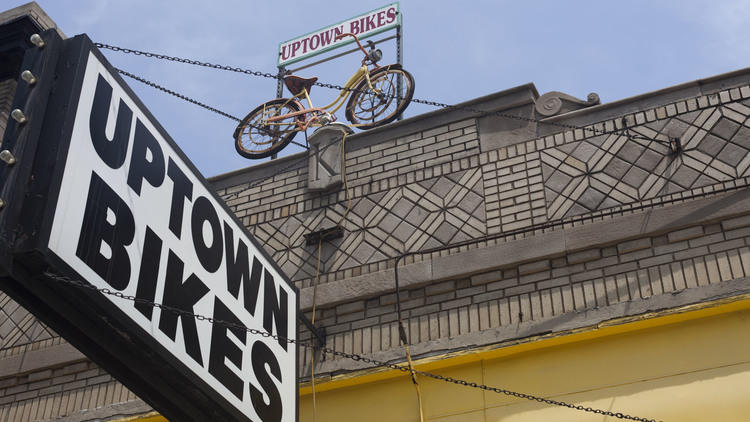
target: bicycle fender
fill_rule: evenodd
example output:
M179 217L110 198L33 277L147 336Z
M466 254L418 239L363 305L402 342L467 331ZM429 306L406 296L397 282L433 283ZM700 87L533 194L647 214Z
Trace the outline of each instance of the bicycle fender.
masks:
M370 72L371 75L374 74L384 71L389 71L387 70L393 69L402 70L403 66L400 64L394 63L396 64L391 64L383 66L378 67L380 68L375 69Z

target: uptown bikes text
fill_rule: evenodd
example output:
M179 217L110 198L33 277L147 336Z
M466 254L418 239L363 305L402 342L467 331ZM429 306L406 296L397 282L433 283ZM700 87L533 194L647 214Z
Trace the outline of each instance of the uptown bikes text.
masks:
M391 24L396 20L398 11L396 7L392 6L387 9L360 18L338 26L314 33L303 38L281 46L280 56L282 62L298 56L324 48L336 42L336 36L348 32L356 35L369 32Z
M216 273L224 262L227 274L218 274L210 283L221 280L226 286L211 285L213 289L224 288L237 300L243 288L243 305L248 313L262 322L264 330L279 335L278 344L286 351L289 345L286 339L290 337L289 313L290 299L283 288L277 289L273 275L248 250L248 246L226 221L222 220L208 197L193 195L193 183L170 157L166 157L158 141L142 122L136 117L132 139L132 151L127 176L128 194L140 196L144 183L171 191L171 207L168 220L171 241L183 239L183 219L189 219L195 254L202 267L209 273ZM168 243L151 227L145 226L145 238L135 239L137 221L127 203L96 171L92 171L76 255L114 289L123 290L133 281L137 282L136 297L145 301L155 301L160 267L165 266L161 304L192 313L196 303L212 290L194 273L185 275L183 258L168 248ZM164 311L160 312L157 329L175 342L179 318L186 353L240 400L248 393L255 411L264 422L280 421L282 417L281 397L273 378L282 383L280 364L269 346L258 340L249 345L244 323L217 297L213 297L213 318L235 324L230 328L217 324L212 324L209 356L202 356L200 344L208 339L199 337L195 317ZM115 121L114 135L109 139L105 133L113 91L111 85L99 74L93 102L89 128L94 149L101 160L113 170L125 165L134 114L121 98ZM226 358L241 370L244 352L251 353L252 370L259 384L246 383L224 363ZM132 268L131 259L125 247L133 243L141 245L142 254L140 268ZM151 322L154 317L153 307L136 301L133 306ZM241 348L227 336L229 330L246 348ZM256 312L260 289L262 289L262 311ZM204 233L204 225L210 226L210 240ZM161 262L164 248L168 249L166 262Z

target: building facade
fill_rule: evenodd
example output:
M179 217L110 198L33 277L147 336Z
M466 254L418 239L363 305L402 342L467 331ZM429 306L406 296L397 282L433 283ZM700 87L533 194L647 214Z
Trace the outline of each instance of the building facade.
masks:
M420 421L451 421L617 420L619 415L658 420L743 420L750 407L746 399L750 378L750 342L745 334L750 320L750 68L602 105L594 94L585 101L557 92L539 95L532 83L345 138L341 183L324 192L308 190L311 161L306 154L296 154L212 178L213 187L300 290L302 309L318 333L300 323L299 338L315 345L323 339L325 351L300 348L300 420ZM159 414L3 293L0 300L0 421L164 420ZM416 374L417 388L407 372L341 356L347 354L395 365L406 366L406 351L399 339L399 312L415 369L434 375ZM612 413L607 416L516 396L511 391ZM2 117L7 119L15 78L0 81ZM343 227L343 237L308 243L311 234L338 226ZM396 291L396 264L400 290Z

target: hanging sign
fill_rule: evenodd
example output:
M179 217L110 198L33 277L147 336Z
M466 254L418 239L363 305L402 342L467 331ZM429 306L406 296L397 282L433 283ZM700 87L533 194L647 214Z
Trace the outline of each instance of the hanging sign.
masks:
M78 318L78 323L60 323L63 334L67 331L86 349L88 343L104 368L110 367L124 383L172 420L229 420L263 422L296 422L298 397L297 386L297 290L215 193L174 142L84 35L64 42L66 54L60 60L59 88L52 93L44 130L56 136L40 140L36 160L28 161L54 163L38 248L56 272L91 286L138 299L134 301L116 296L52 285L56 293L47 298L47 307L57 310L59 319ZM83 328L89 323L110 328ZM258 332L272 333L275 337L259 336ZM24 283L23 288L33 289L34 283ZM195 316L213 318L213 322Z
M299 37L280 43L278 55L278 67L284 66L322 53L354 42L351 37L346 37L340 40L336 40L336 36L343 33L354 33L360 40L401 25L401 16L399 3L397 2L354 17L334 25L328 26Z

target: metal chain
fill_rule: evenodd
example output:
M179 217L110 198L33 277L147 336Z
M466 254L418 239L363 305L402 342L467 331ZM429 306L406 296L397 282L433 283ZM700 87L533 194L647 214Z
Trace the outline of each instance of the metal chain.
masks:
M443 108L466 111L482 115L491 115L526 122L544 124L572 130L580 130L598 135L606 135L615 134L627 137L632 140L642 140L663 143L666 142L640 135L633 135L625 133L621 130L607 131L597 129L593 127L583 127L562 123L547 121L504 113L497 111L493 112L469 107L413 98L411 102ZM281 75L224 65L177 57L131 49L100 43L94 43L98 48L164 60L183 63L215 69L240 73L272 79L284 79ZM339 85L319 82L315 82L314 85L336 90L352 92L358 92L362 91L355 88L350 88ZM370 90L364 90L366 94Z
M326 354L372 365L387 368L414 375L418 375L445 382L537 402L623 419L645 422L658 422L654 419L637 417L618 412L614 412L570 403L486 385L414 369L410 370L408 366L382 361L353 353L348 353L332 349L324 346L276 335L263 330L250 328L227 321L217 319L133 296L123 294L122 292L105 288L100 288L82 281L45 271L43 277L70 286L97 292L133 302L142 305L146 305L176 314L181 317L188 317L233 329L242 330L254 335L284 341L301 346L307 349L320 351Z
M572 130L580 130L585 132L589 132L595 135L609 135L614 134L627 137L628 139L635 140L654 141L652 142L663 143L666 141L651 138L641 135L633 135L628 133L626 129L609 131L597 129L593 127L583 127L562 123L542 120L499 112L490 112L466 106L454 105L432 101L413 98L411 101L416 103L433 106L440 108L452 109L456 110L467 111L482 115L491 115L524 122L545 124Z
M95 46L101 49L108 49L114 51L119 52L152 58L200 66L216 69L246 74L256 76L274 79L279 79L279 76L266 72L261 72L242 68L216 64L183 58L136 50L99 43L94 43Z
M194 99L181 94L145 79L123 70L115 68L117 72L128 77L159 90L191 103L228 118L238 122L242 121L237 117L207 105Z
M228 113L207 105L194 99L181 94L148 80L118 68L114 69L121 74L129 77L144 84L191 103L228 118L241 123L241 119ZM290 143L294 144L306 149L310 149L308 146L292 140ZM246 122L246 126L262 130L263 128L256 125L252 125Z

